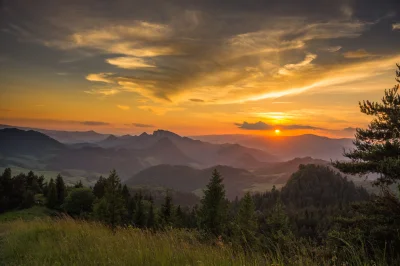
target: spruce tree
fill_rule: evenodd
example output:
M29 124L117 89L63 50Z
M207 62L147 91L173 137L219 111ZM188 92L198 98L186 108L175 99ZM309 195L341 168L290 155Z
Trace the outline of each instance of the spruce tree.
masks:
M48 208L52 209L56 208L58 204L57 189L53 179L51 178L49 183L48 186L47 198L47 202L46 204Z
M150 201L150 205L148 215L147 224L147 228L152 229L156 228L156 222L155 218L156 218L155 216L154 205L153 201Z
M209 183L204 191L204 195L201 201L201 206L199 212L200 224L200 228L216 236L220 236L224 232L227 219L227 201L225 197L225 191L223 183L223 179L218 171L215 169L213 170L211 179Z
M4 212L8 209L9 205L9 196L11 192L12 180L11 174L11 170L10 168L6 168L3 173L0 177L0 213Z
M135 201L136 205L136 206L134 214L134 223L137 227L141 228L145 227L146 223L146 217L144 207L143 197L141 193L140 192Z
M399 84L397 84L391 89L385 90L384 96L381 102L376 102L364 101L359 103L360 109L362 113L375 117L366 129L357 128L354 143L356 149L348 151L343 154L352 161L347 162L336 161L333 165L345 173L364 175L370 173L376 173L380 174L379 178L374 182L377 185L389 185L400 180L400 105ZM400 65L397 65L398 69L396 72L396 80L400 84Z
M120 180L115 170L112 170L109 176L106 181L105 192L104 196L101 199L95 206L95 212L98 218L103 221L107 223L111 226L112 230L115 231L116 227L122 220L124 216L126 211L124 201L120 187Z
M56 183L57 197L57 206L60 207L64 202L64 200L66 196L66 189L65 184L61 175L59 174L56 179Z
M165 198L164 202L161 207L160 214L160 221L162 224L162 226L170 226L172 225L173 211L172 197L171 197L169 192L167 192Z
M100 176L98 180L95 184L93 188L93 194L99 199L103 197L105 193L105 188L107 180L107 179L101 176Z
M248 191L241 200L239 204L239 209L236 217L235 222L237 226L239 238L243 246L249 247L253 246L256 242L257 223L257 219L255 215L255 207L251 196Z

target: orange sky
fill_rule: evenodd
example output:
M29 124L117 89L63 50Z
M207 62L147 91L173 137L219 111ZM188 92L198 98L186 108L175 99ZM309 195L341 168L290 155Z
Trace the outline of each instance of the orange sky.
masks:
M136 8L130 13L124 10L132 8L128 2L122 0L111 9L83 4L60 4L61 8L50 1L41 0L34 6L8 2L2 10L1 32L0 57L0 124L68 130L94 130L100 132L120 134L132 134L164 128L183 135L225 134L250 134L275 135L275 129L280 129L280 135L294 135L307 133L338 137L350 137L355 133L352 128L365 126L371 119L358 112L358 100L380 100L384 90L394 85L395 62L400 62L400 31L398 14L386 16L384 10L375 17L361 17L352 4L330 7L338 11L322 19L312 12L288 8L268 16L258 16L260 11L253 9L243 12L234 5L210 12L207 5L179 6L164 9L164 3L159 3L159 9ZM233 17L241 23L228 22Z

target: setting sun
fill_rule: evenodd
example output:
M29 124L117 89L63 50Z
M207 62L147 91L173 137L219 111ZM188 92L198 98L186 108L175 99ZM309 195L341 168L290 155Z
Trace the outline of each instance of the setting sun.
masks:
M275 134L280 134L280 130L279 129L275 129Z

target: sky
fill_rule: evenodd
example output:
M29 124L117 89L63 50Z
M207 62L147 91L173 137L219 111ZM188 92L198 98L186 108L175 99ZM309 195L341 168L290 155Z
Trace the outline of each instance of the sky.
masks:
M394 86L396 63L400 63L400 0L290 0L250 1L232 0L170 0L112 0L0 0L0 124L64 130L94 130L99 132L119 134L136 134L161 129L169 130L183 135L229 134L285 135L314 134L335 137L352 137L356 127L365 127L372 118L359 113L358 101L363 100L380 100L384 90Z

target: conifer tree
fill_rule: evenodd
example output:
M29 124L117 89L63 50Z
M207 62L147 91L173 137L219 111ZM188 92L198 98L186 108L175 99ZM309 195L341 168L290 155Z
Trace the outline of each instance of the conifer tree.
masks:
M162 226L171 226L172 224L172 218L173 210L172 197L171 197L169 192L167 192L165 198L164 202L161 207L160 214L160 221L162 224Z
M58 173L56 180L57 199L57 206L60 207L64 202L64 200L66 196L66 191L65 184L61 175L59 174Z
M250 247L254 245L256 241L257 223L257 219L255 215L255 207L251 196L248 191L241 200L239 204L239 209L235 220L238 230L239 238L243 245Z
M220 236L224 232L227 219L227 201L225 197L225 191L223 183L223 179L218 171L214 168L211 179L209 183L204 191L204 195L201 201L201 206L199 212L200 228L216 236Z
M157 217L155 217L154 204L152 200L151 199L150 204L148 215L147 224L147 228L152 229L156 228L156 222L155 218Z
M144 207L143 197L141 193L139 193L135 201L136 205L135 211L134 214L134 223L136 227L143 228L146 224L146 217Z
M98 180L95 184L93 188L93 194L99 199L103 197L105 193L105 188L107 180L107 179L101 176L100 176Z
M58 203L57 191L56 184L55 184L53 179L51 178L49 183L48 186L47 198L47 202L46 204L48 208L53 209L57 207Z
M385 90L384 96L381 102L376 102L364 101L359 103L360 109L362 113L375 117L366 129L357 128L354 144L357 147L353 150L347 151L344 155L352 160L348 162L335 162L333 165L345 173L364 175L370 173L377 173L381 175L374 183L377 185L389 185L400 180L400 105L399 84L398 84L391 89ZM397 65L398 69L396 72L396 80L400 84L400 65Z
M3 173L0 177L0 214L8 209L9 201L9 195L11 191L11 181L12 183L11 176L11 170L10 168L6 168Z
M120 187L120 180L115 170L112 170L109 176L106 181L105 192L104 196L101 198L100 202L97 203L95 207L95 212L98 218L103 221L107 223L111 226L112 230L115 231L117 225L121 222L124 215L126 211L124 201Z

